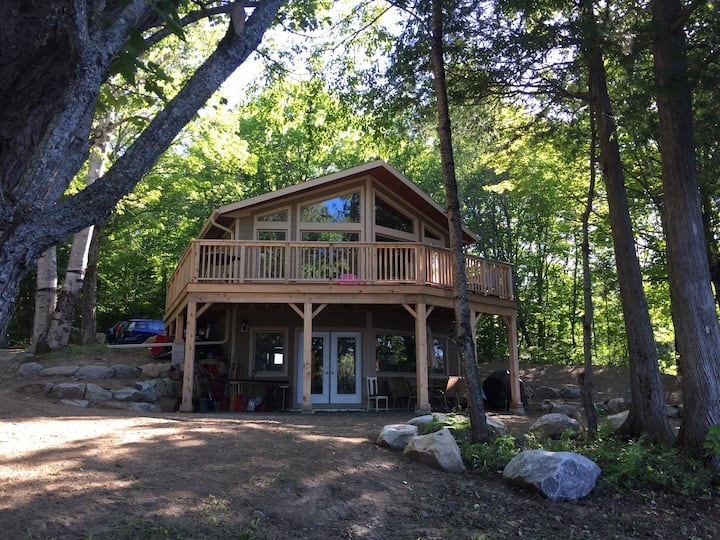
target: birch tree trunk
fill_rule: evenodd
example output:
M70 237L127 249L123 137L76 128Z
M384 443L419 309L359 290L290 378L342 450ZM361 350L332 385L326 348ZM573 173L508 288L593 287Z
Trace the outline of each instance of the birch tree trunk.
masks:
M482 397L482 389L479 377L471 322L471 314L469 306L462 237L462 225L452 145L452 138L443 54L443 33L442 0L432 0L432 23L431 52L438 117L438 131L443 175L446 195L451 249L453 265L454 301L456 324L456 339L458 351L468 379L468 397L470 409L472 438L474 442L488 441L488 431Z
M57 303L57 269L56 250L54 246L47 249L38 261L37 270L33 331L30 350L36 354L47 352L43 350L50 323L50 319Z
M720 327L711 287L711 281L704 237L700 203L691 96L687 70L687 59L684 21L690 12L684 10L680 0L654 0L652 7L654 35L653 51L660 133L660 144L667 243L666 247L672 311L682 382L683 412L678 439L680 444L697 456L704 456L703 443L711 426L720 425ZM713 468L720 469L720 454L711 457Z
M76 316L76 309L80 300L86 271L91 240L93 236L94 225L77 232L73 239L68 266L56 306L51 318L46 340L49 349L56 350L66 347L69 342L71 328ZM110 146L109 141L112 125L110 118L106 118L99 121L96 131L97 135L95 146L90 154L87 178L87 186L91 185L104 174L106 157Z
M102 226L99 225L94 227L88 255L88 262L83 283L82 296L81 333L80 337L82 345L90 345L98 343L97 334L97 263L98 247L100 239Z

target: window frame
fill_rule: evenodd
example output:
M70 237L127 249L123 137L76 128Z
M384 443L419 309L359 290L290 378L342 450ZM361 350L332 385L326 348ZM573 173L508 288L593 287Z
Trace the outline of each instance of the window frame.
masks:
M288 329L277 327L259 327L251 329L250 346L251 350L250 352L249 375L253 377L278 378L287 378L289 371L289 354ZM277 371L261 370L256 369L257 337L260 334L278 334L282 335L283 343L283 359L282 370Z

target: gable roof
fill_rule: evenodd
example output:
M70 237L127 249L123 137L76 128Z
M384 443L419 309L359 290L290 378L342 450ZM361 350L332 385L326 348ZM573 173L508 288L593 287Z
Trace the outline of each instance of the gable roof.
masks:
M243 213L250 210L254 207L272 202L280 203L285 199L320 188L328 187L368 175L373 177L389 190L398 195L410 205L420 211L444 231L448 231L448 223L445 209L426 194L416 185L404 176L401 172L382 160L376 160L348 169L313 179L281 189L246 199L217 208L205 224L197 238L204 238L213 227L224 229L223 218L230 218L232 214ZM463 226L463 242L471 242L477 239L476 235Z

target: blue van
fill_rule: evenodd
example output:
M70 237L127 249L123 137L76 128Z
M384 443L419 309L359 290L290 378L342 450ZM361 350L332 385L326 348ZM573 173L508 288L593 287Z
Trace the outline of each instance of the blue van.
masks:
M141 319L131 319L128 321L121 321L113 325L108 332L108 344L135 344L145 342L148 338L165 333L165 326L163 320Z

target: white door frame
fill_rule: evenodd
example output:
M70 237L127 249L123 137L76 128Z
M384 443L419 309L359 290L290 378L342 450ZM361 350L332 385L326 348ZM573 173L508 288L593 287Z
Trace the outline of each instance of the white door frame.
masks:
M311 404L330 404L334 403L343 404L355 403L360 404L363 398L362 389L362 356L361 352L362 338L361 332L336 331L326 331L324 332L312 332L312 338L319 337L324 338L323 355L324 372L323 377L323 392L319 394L311 394ZM337 339L344 337L355 338L355 392L351 394L338 394L337 382L338 352ZM297 374L300 381L303 373L303 352L300 346L303 342L304 332L299 332L296 340L298 352L297 357ZM298 401L302 403L302 388L298 387Z

